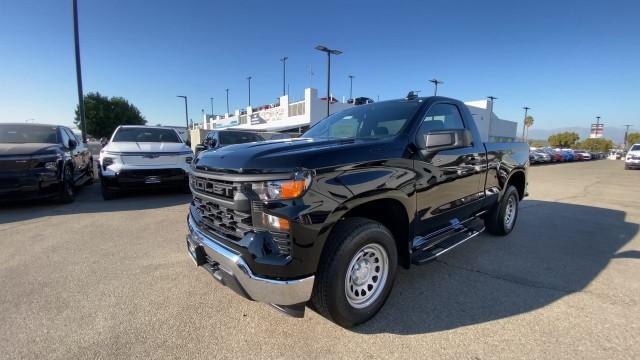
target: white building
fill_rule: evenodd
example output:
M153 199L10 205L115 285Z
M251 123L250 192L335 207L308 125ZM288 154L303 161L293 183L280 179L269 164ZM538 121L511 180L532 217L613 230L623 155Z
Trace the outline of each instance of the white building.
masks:
M280 96L279 104L263 106L256 109L249 107L242 111L237 109L234 114L227 114L213 117L205 114L203 118L203 124L199 126L202 130L223 129L228 128L261 131L295 131L309 127L326 116L326 100L319 98L317 89L307 87L304 91L304 99L290 102L289 96ZM471 112L484 142L510 142L516 140L517 123L501 119L489 110L492 108L490 100L465 102ZM330 113L335 113L354 106L354 105L338 101L330 104Z
M510 121L501 119L492 111L493 107L492 101L488 99L482 100L465 102L474 118L476 125L484 142L512 142L516 140L517 126L517 122Z

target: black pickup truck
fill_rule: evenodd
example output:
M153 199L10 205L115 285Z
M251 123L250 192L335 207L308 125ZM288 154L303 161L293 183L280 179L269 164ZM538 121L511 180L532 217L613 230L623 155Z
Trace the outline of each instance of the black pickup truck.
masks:
M405 267L424 264L485 230L496 235L508 235L515 226L519 202L527 195L528 146L523 143L483 143L469 110L462 102L448 97L407 98L358 106L327 117L297 139L240 144L203 152L193 161L190 181L193 197L188 218L187 248L195 263L209 271L214 278L246 298L268 303L293 316L303 316L307 302L319 313L345 327L356 325L372 318L383 305L391 290L398 265Z

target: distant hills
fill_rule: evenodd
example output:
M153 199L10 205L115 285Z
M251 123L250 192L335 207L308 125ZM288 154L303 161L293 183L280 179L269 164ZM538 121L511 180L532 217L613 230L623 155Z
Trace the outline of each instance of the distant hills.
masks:
M536 129L534 124L534 127L530 128L527 137L528 139L545 140L551 135L562 132L575 132L580 136L580 140L588 138L590 133L590 129L585 127L570 127L551 129ZM613 141L617 144L621 144L624 140L625 128L615 127L607 127L605 124L604 133L604 137ZM629 132L640 131L632 127ZM521 135L521 129L519 129L518 135Z

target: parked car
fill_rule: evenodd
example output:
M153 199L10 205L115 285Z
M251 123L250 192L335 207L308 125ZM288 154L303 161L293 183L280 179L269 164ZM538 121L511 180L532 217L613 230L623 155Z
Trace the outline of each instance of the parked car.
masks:
M530 152L529 155L529 159L531 164L534 164L541 163L545 162L544 157L543 155L537 152Z
M547 153L541 150L537 150L533 152L539 157L538 162L542 163L546 163L551 162L551 156Z
M524 143L483 143L469 109L460 101L442 97L409 97L350 108L325 118L298 139L234 145L202 153L194 160L190 180L193 197L188 216L187 248L195 263L210 272L214 278L247 299L265 302L291 315L303 316L306 303L310 301L319 313L345 327L367 321L379 311L391 291L398 266L423 265L486 230L493 234L506 235L513 230L518 214L518 204L527 194L528 145Z
M635 144L630 147L630 148L626 155L625 160L625 168L626 170L631 169L635 169L640 168L640 144Z
M189 191L188 180L188 172L194 155L190 148L189 141L184 142L175 129L168 127L134 126L119 126L114 132L109 142L100 152L99 165L102 197L106 200L110 200L118 196L122 190L157 187L181 187L187 192Z
M236 144L253 142L264 141L265 139L259 133L250 131L240 130L212 130L207 135L201 144L196 145L196 153L206 150L217 149L226 146Z
M592 158L591 152L590 154L589 152L582 150L577 150L573 152L577 155L577 156L579 160L591 160Z
M564 161L575 161L575 156L573 152L568 150L564 150L564 149L560 151L562 154L564 158Z
M0 124L0 200L11 200L37 198L56 197L63 203L69 203L74 201L76 187L83 184L89 184L94 180L92 156L85 144L82 143L68 127L53 125L14 123Z

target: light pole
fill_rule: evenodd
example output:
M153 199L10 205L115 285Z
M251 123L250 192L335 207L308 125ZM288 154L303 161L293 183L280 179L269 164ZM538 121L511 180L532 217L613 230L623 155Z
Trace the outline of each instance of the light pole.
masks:
M352 93L353 85L353 78L356 76L352 75L348 75L348 76L350 80L350 86L349 99L353 99Z
M212 97L210 97L211 109L211 116L213 117L214 114L213 103L214 98Z
M331 55L338 55L342 54L342 52L338 50L334 49L330 49L322 45L319 45L314 48L317 50L327 53L327 98L326 96L327 104L327 117L329 116L330 112L330 79L331 59Z
M179 95L176 96L176 97L185 99L184 100L185 108L185 114L186 128L189 129L189 125L188 108L188 103L187 96Z
M87 142L86 135L86 127L84 105L84 101L82 81L79 38L78 13L77 4L77 0L73 0L73 11L74 33L75 57L76 66L77 84L78 95L79 103L79 108L80 124L83 144Z
M491 96L486 97L490 100L489 120L489 141L490 139L491 129L493 113L493 107L494 101L498 99L497 97Z
M283 96L285 96L287 94L286 89L286 85L285 87L286 81L286 62L288 59L288 57L284 57L279 60L283 63Z
M444 82L434 78L428 81L434 84L434 96L438 96L437 95L438 84L443 84Z
M626 151L628 147L627 141L628 137L629 126L630 127L633 125L622 125L626 127L624 138L624 150Z
M225 89L226 93L226 104L227 114L229 114L229 89L227 89L229 88Z
M523 122L523 130L522 135L524 141L525 138L525 132L527 117L528 111L530 108L526 106L522 108L525 110Z
M250 76L249 75L246 79L248 80L248 106L251 107L251 81L252 77Z

